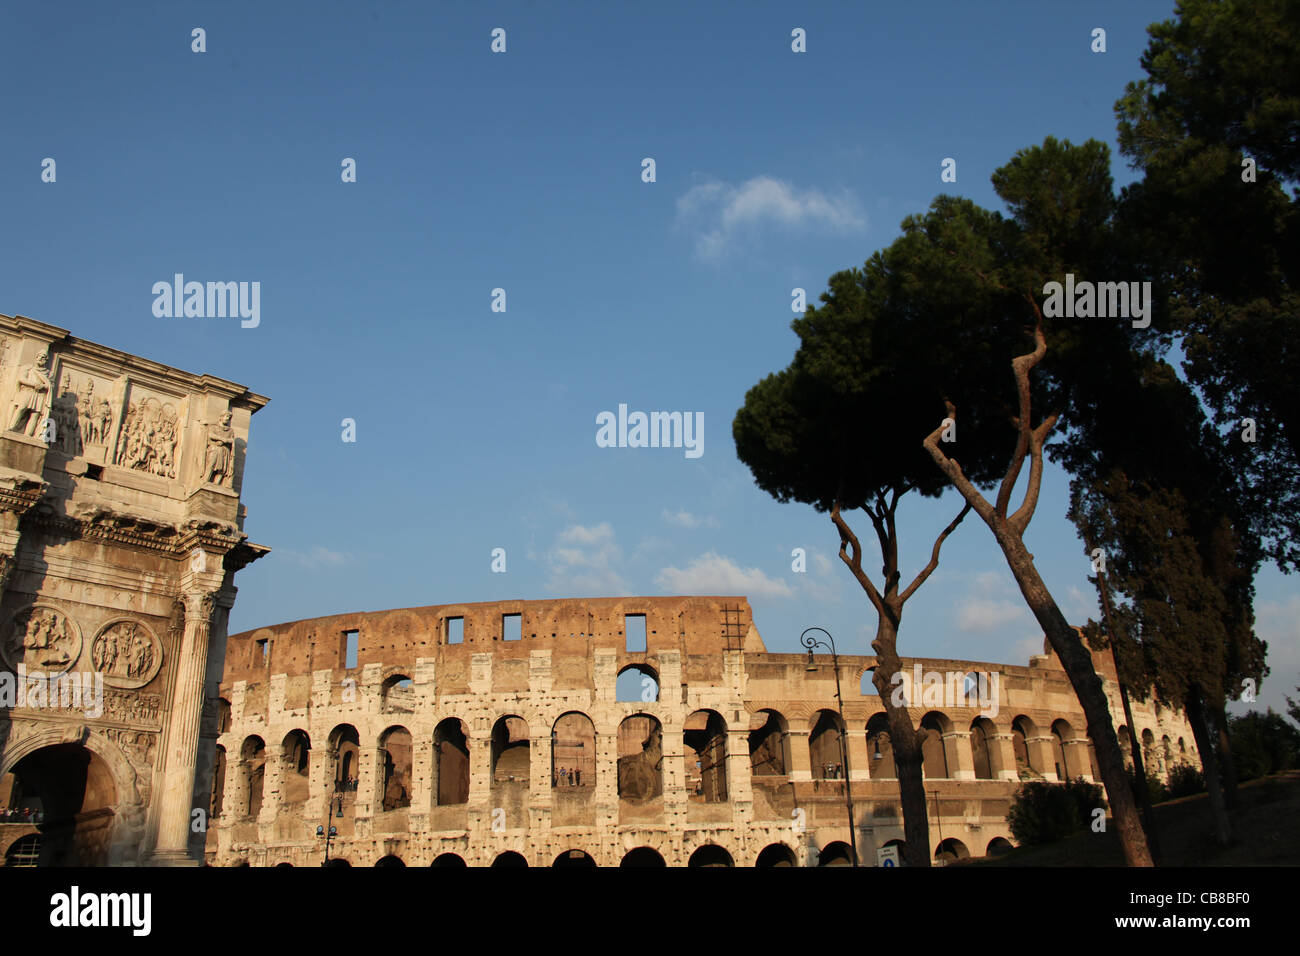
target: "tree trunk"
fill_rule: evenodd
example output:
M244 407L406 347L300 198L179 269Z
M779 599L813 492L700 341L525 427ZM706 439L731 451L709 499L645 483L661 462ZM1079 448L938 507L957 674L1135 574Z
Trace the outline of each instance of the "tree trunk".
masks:
M894 695L901 685L894 675L902 673L902 663L896 651L897 627L883 615L879 619L877 635L872 645L877 657L877 665L872 679L886 711L900 793L901 808L904 820L904 836L903 861L906 866L927 867L931 865L929 843L928 812L923 780L923 763L921 741L913 726L911 717L906 706L896 706Z
M1086 717L1089 734L1093 741L1099 767L1126 861L1131 866L1152 866L1153 862L1100 679L1095 672L1090 654L1076 631L1070 627L1038 573L1022 539L1002 520L992 528L1027 603L1061 661Z
M1221 762L1226 805L1228 809L1236 809L1238 800L1237 785L1237 779L1230 738L1228 732L1228 722L1226 708L1220 708L1216 718L1218 733L1218 750Z
M1198 688L1192 688L1187 698L1187 714L1192 727L1193 734L1203 765L1216 844L1226 846L1231 840L1231 828L1227 816L1218 764L1218 756L1212 742L1211 730L1209 726L1207 709Z

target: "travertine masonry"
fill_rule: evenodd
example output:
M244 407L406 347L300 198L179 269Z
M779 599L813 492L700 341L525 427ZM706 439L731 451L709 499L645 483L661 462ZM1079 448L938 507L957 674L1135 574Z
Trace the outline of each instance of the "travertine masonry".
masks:
M208 856L218 865L320 865L327 849L316 828L336 828L329 856L352 865L521 864L805 865L847 863L849 839L834 678L828 654L810 674L803 654L768 654L743 597L656 597L447 605L325 617L264 628L230 637L222 689L224 712ZM921 660L924 671L997 674L997 714L982 717L980 707L918 699L914 717L930 730L926 746L927 787L934 793L930 831L940 860L995 851L1011 839L1004 815L1021 778L1095 777L1081 711L1059 662L1048 652L1023 667L967 661ZM847 656L839 660L860 857L874 866L877 848L902 840L902 823L882 705L863 674L876 663L871 657ZM1169 741L1169 753L1156 746L1151 769L1164 773L1177 761L1196 761L1181 716L1137 707L1138 730ZM1095 655L1120 726L1122 713L1108 655ZM625 627L645 616L646 649L628 649ZM521 639L504 640L512 615L520 615ZM347 661L350 631L357 659Z

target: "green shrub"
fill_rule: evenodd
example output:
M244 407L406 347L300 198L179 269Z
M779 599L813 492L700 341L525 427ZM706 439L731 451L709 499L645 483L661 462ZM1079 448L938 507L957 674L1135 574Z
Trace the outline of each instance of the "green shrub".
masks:
M1170 790L1153 774L1148 772L1145 778L1149 800L1152 805L1162 802L1170 798ZM1141 784L1136 769L1130 768L1128 773L1132 791L1135 799L1141 802Z
M1014 839L1022 846L1039 845L1054 842L1083 829L1091 823L1094 809L1106 806L1101 786L1078 779L1064 784L1033 781L1023 784L1013 800L1007 819Z
M1205 792L1206 788L1203 774L1192 765L1180 764L1174 767L1170 774L1168 789L1170 798L1177 798Z

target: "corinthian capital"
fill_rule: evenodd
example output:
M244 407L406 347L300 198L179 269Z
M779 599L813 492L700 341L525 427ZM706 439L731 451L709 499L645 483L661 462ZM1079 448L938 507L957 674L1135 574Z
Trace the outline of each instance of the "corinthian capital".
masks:
M215 605L215 591L190 591L182 594L181 599L184 603L186 620L202 622L206 624L210 622Z

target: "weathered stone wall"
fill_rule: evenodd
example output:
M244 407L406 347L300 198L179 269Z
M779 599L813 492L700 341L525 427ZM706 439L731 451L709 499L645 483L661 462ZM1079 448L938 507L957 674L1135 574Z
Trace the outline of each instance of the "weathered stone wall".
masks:
M208 838L209 859L218 864L319 865L326 849L316 826L336 826L330 856L363 866L394 856L408 865L426 865L449 853L472 865L488 865L510 850L541 866L579 850L600 865L618 865L631 850L649 846L670 865L685 865L701 847L721 848L737 865L751 865L773 845L803 865L849 840L843 775L810 759L817 727L835 723L835 677L826 654L810 674L803 654L768 654L743 597L664 597L482 603L339 615L257 629L230 637L223 691L232 722L218 742L229 758L222 812ZM979 703L927 699L918 688L913 717L935 728L927 758L934 841L955 839L977 857L997 838L1011 839L1004 815L1021 777L1094 776L1082 712L1058 661L1048 652L1023 667L968 661L907 659L929 672L997 674L997 709L982 724ZM877 848L904 835L887 734L868 734L868 722L884 712L878 696L859 690L872 657L841 656L840 677L860 857L873 865ZM309 792L303 814L283 814L296 735L309 737ZM1186 742L1189 762L1196 762L1190 732L1178 714L1156 714L1135 701L1137 728ZM658 678L658 698L619 702L614 692L619 673L636 665ZM239 764L251 740L268 754L259 813L248 814L255 771ZM646 615L646 651L628 651L624 631L626 615ZM1124 721L1108 655L1093 656L1110 695L1117 726ZM399 776L410 806L385 810L395 771L409 761L409 776ZM502 615L522 615L521 640L503 641ZM464 618L464 643L448 643L448 621ZM345 667L348 631L357 631L356 666ZM355 776L341 768L354 734L357 742ZM820 752L839 755L838 737L817 741ZM407 751L384 747L397 727ZM564 775L580 766L594 768L594 778ZM528 739L527 756L501 742ZM310 695L288 692L310 676Z

